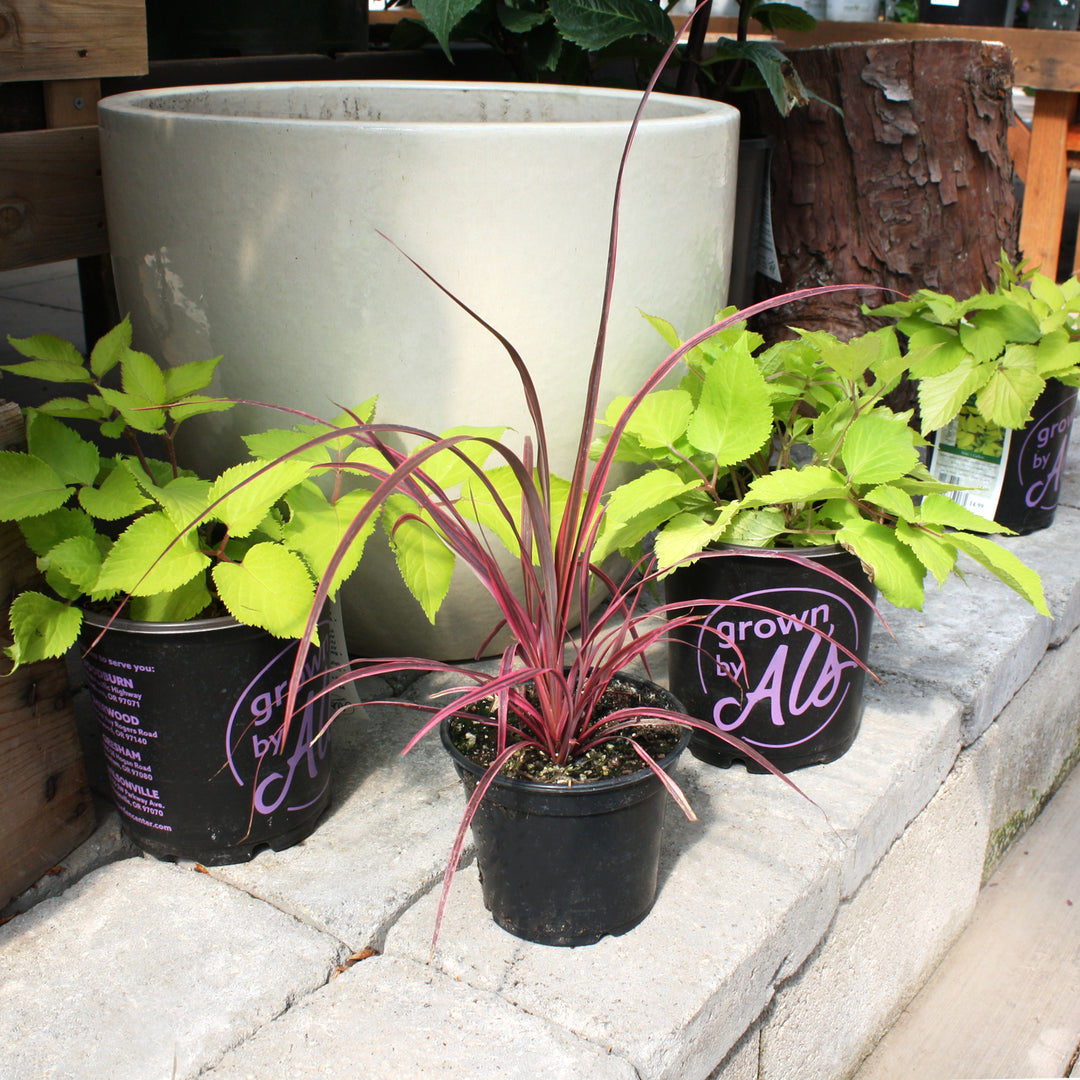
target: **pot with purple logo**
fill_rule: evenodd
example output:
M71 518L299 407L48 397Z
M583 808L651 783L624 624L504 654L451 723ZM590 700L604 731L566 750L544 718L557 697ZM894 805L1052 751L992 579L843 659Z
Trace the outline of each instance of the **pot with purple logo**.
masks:
M998 427L980 418L973 402L965 406L951 423L936 433L930 471L941 480L964 488L950 497L973 512L1023 535L1051 526L1056 512L1077 397L1077 389L1051 379L1032 407L1032 419L1023 429L1012 430Z
M690 714L746 742L784 772L837 759L849 749L858 733L863 709L863 692L876 592L857 557L836 546L800 550L798 562L767 549L725 549L731 553L682 567L665 579L668 603L715 597L702 624L680 630L669 646L669 685ZM718 737L695 730L689 748L698 759L723 767L742 760L751 772L763 769ZM843 580L819 571L824 565Z
M325 697L316 698L325 659L319 650L311 649L295 716L283 741L284 702L298 644L224 617L163 624L116 619L97 641L108 618L88 611L84 617L82 637L85 678L98 721L110 786L126 832L143 850L158 857L191 859L209 866L247 861L266 847L279 851L309 836L329 802L331 763L329 731L319 737L329 713Z

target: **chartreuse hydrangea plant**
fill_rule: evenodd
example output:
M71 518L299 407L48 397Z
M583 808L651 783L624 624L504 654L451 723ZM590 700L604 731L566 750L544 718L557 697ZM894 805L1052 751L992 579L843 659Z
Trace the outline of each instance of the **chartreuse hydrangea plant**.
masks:
M127 318L95 345L85 359L72 344L48 334L8 341L27 359L2 370L77 388L84 396L60 397L26 413L26 450L0 452L0 520L16 522L37 559L48 589L23 591L11 604L10 621L14 643L6 651L15 666L64 653L78 638L85 605L104 606L134 620L169 622L225 613L281 637L301 636L318 580L364 492L325 491L311 479L312 467L338 459L341 442L328 439L315 451L279 461L272 469L257 460L235 465L214 479L203 479L178 465L174 449L178 429L192 417L232 406L201 394L213 377L218 360L194 361L169 369L131 347L131 328ZM123 452L107 453L73 429L71 420L97 424L103 443L120 438ZM339 564L329 595L359 560L366 534L358 537ZM373 400L343 419L372 417ZM283 433L279 438L303 442L310 432ZM275 435L269 434L252 438L253 453ZM152 444L159 448L160 458L143 448Z
M921 428L924 434L943 428L965 409L997 428L1022 428L1031 418L1031 409L1051 378L1072 386L1080 386L1080 279L1074 276L1060 285L1044 275L1013 265L1002 255L997 286L964 300L922 289L911 298L874 309L870 314L894 318L908 342L907 360L910 376L917 380Z
M894 413L885 399L908 369L895 329L887 327L843 343L825 332L800 332L797 338L763 348L763 340L740 321L687 352L685 373L677 387L653 391L623 426L616 456L647 469L612 492L595 558L615 552L637 553L646 537L657 529L654 549L661 571L679 566L714 544L803 549L836 543L859 556L884 598L899 606L921 609L927 572L941 584L955 570L959 551L972 557L1047 615L1039 577L1004 547L977 532L1006 531L965 510L946 496L954 487L934 480L920 459L924 439L910 426L912 412ZM611 404L602 422L611 429L625 414L625 398ZM673 349L680 343L674 329L660 319L651 320ZM608 436L598 439L596 454L606 447Z

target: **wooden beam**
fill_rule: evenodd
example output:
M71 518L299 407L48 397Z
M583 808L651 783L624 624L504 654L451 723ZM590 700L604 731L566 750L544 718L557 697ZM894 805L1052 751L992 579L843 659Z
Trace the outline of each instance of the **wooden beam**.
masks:
M148 70L144 0L0 0L0 70L3 81L97 78L145 74Z
M0 270L107 253L108 246L97 129L97 125L0 134Z
M1039 192L1038 198L1025 198L1021 221L1019 243L1021 256L1055 280L1068 183L1068 172L1065 166L1068 129L1076 114L1078 94L1043 90L1036 96L1025 182L1026 193Z

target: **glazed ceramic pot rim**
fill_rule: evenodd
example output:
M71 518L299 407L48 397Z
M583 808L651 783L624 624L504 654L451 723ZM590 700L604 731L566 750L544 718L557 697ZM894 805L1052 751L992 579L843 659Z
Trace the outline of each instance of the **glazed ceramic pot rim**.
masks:
M253 124L294 128L334 128L356 132L443 130L461 132L491 130L500 132L581 129L626 131L641 98L640 91L614 88L537 84L402 80L278 81L198 85L129 91L102 99L98 106L102 116L158 118L174 123ZM587 115L546 118L542 115L489 118L482 113L466 118L382 118L306 115L265 115L251 106L240 108L244 95L285 102L306 95L336 104L345 95L392 95L399 102L440 93L462 102L468 97L490 99L510 96L517 101L535 100L537 109L546 104L598 102L610 115L595 119ZM724 102L654 92L642 120L642 128L712 125L719 118L737 119L737 110Z

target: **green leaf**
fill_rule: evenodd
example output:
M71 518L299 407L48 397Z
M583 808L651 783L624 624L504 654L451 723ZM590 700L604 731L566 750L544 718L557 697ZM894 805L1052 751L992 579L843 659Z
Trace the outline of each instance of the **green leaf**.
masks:
M121 382L124 392L131 397L139 400L141 405L154 406L164 405L168 400L165 377L161 368L155 360L147 354L128 349L121 358Z
M235 403L231 401L210 398L193 394L182 404L169 406L168 414L175 423L179 423L194 416L226 411L232 408Z
M43 571L51 570L59 573L78 590L78 594L88 594L92 591L99 576L102 560L102 553L94 539L81 536L76 536L67 539L53 547L43 559L39 560L39 565Z
M763 3L756 6L752 16L759 21L765 30L791 30L800 32L807 32L816 28L817 20L807 11L792 4L780 3Z
M209 606L213 598L208 588L206 574L200 574L175 590L146 597L132 597L127 608L127 614L132 620L148 622L184 622L196 618Z
M875 487L863 496L865 500L883 509L901 521L914 521L917 517L917 513L913 499L909 493L892 484L887 484Z
M658 567L662 570L672 568L706 549L721 537L738 511L738 504L727 505L712 524L697 514L685 513L676 515L657 535L654 547Z
M108 473L98 487L82 487L78 494L79 503L88 514L103 521L115 521L132 516L151 504L151 500L144 494L128 469L117 463Z
M165 410L158 408L148 408L145 400L109 387L100 387L99 391L103 399L120 413L123 423L118 427L112 427L107 433L115 437L123 433L125 424L135 430L150 433L157 433L163 429L166 417Z
M939 584L943 584L955 566L956 558L956 548L943 537L911 525L902 520L897 523L896 530L897 538L911 548L916 557L933 575Z
M163 377L165 400L171 402L186 400L191 396L208 387L212 380L217 366L223 357L219 357L210 360L192 361L173 367L159 369Z
M39 406L37 412L61 419L83 419L99 422L112 414L112 410L99 395L95 394L86 399L69 397L53 398Z
M209 507L211 482L196 477L182 476L171 480L163 486L147 486L146 490L152 498L165 512L175 528L179 531L190 527L197 519L204 520L199 517Z
M982 416L1001 427L1020 428L1030 421L1032 406L1045 387L1045 380L1038 375L1033 368L999 365L994 371L988 382L976 394L976 407Z
M246 462L226 470L214 483L209 494L209 502L222 501L212 510L212 516L226 524L233 536L242 537L251 533L264 519L272 506L292 488L308 479L310 475L308 463L298 458L281 461L261 475L256 475L266 464L262 462Z
M103 564L100 576L94 590L94 595L110 596L119 593L129 593L136 596L147 596L175 589L186 583L206 568L211 560L198 549L198 537L193 531L182 535L163 511L143 515L126 528L113 545Z
M721 468L740 462L760 450L772 431L773 415L770 391L750 355L733 350L729 356L712 365L707 372L697 407L687 427L687 437L696 448L715 460L717 466Z
M132 332L129 315L125 317L119 324L99 339L92 349L90 357L90 368L94 375L99 379L119 363L130 347Z
M922 426L921 430L924 435L943 427L955 417L971 395L979 390L989 379L992 373L991 369L977 365L971 357L964 357L951 371L921 379L918 388L918 394Z
M21 520L18 525L29 547L37 556L44 556L58 544L71 537L82 536L97 541L97 534L93 523L87 514L80 510L72 508L59 508L42 515Z
M672 24L660 5L649 0L550 0L549 7L559 31L564 38L589 51L598 51L621 39L642 35L650 36L664 43L669 42L674 34Z
M286 500L289 510L289 519L282 531L282 538L286 546L302 555L315 578L322 579L331 559L356 515L370 499L370 493L359 489L347 492L332 504L313 481L299 486L287 494ZM353 542L331 585L331 598L343 581L356 569L368 538L376 525L373 517Z
M777 538L785 534L787 524L783 512L777 509L748 510L736 516L721 538L726 543L757 547L772 547Z
M648 471L616 488L608 497L605 508L605 517L607 521L620 524L630 521L644 510L661 504L698 489L701 485L699 481L686 481L677 473L668 469L657 468Z
M22 355L28 357L27 361L11 365L0 365L0 369L24 376L54 382L91 383L93 377L86 367L83 357L72 344L53 335L45 333L22 339L8 336L8 342Z
M426 515L421 514L422 521L409 516L416 508L409 508L409 500L395 497L387 500L384 524L403 580L432 623L449 589L455 556L430 527Z
M847 496L848 486L836 471L825 466L810 465L801 469L793 468L780 469L755 479L742 502L742 507L773 506L811 502Z
M544 10L535 10L513 7L504 3L497 3L495 7L497 17L500 24L512 33L525 33L546 22L550 17L550 13Z
M1003 303L998 307L994 307L972 313L969 318L982 334L992 329L1006 342L1013 343L1037 343L1043 334L1038 321L1026 307L1017 302ZM1028 296L1024 290L1019 290L1013 294L1017 299ZM963 338L963 326L960 334Z
M40 459L26 453L11 451L0 451L0 521L16 521L47 513L64 505L71 494L62 477L48 464Z
M983 364L991 362L999 356L1007 343L1004 335L996 326L961 323L959 329L960 340L966 350L973 355L977 362Z
M646 396L630 419L626 429L627 434L636 437L643 446L651 448L664 448L674 446L687 433L687 425L694 411L694 404L689 394L680 389L656 391Z
M1012 553L993 540L986 537L974 536L965 532L949 533L949 541L994 574L1005 584L1034 606L1040 614L1050 616L1039 575Z
M978 516L946 495L942 494L930 494L923 499L919 511L919 520L924 524L954 529L969 530L991 533L1002 533L1010 531L1006 527Z
M476 472L458 455L463 455L475 464L482 465L494 453L490 443L478 441L455 442L454 449L447 448L436 453L423 464L422 472L437 484L445 489L460 485L473 477ZM461 435L471 435L498 441L507 429L500 427L461 426L442 432L440 439L449 438Z
M64 655L77 639L82 622L82 612L78 609L36 592L23 592L12 602L8 618L15 644L6 651L16 666Z
M100 467L99 451L95 445L83 439L74 431L61 421L29 409L26 420L26 428L28 452L50 465L66 484L81 484L92 485L96 481Z
M277 637L297 638L302 635L315 595L314 584L301 558L277 544L261 543L251 547L240 564L222 562L215 565L212 574L219 596L233 617L246 624L260 627Z
M898 538L894 529L884 525L864 520L849 522L836 535L837 542L860 558L874 583L888 601L898 606L921 610L924 598L923 585L926 568L911 549Z
M856 418L849 428L842 447L842 458L850 480L857 484L880 484L903 477L919 460L918 452L912 444L912 433L904 417L875 412Z
M480 0L414 0L414 6L438 41L448 59L452 59L449 50L449 44L451 33L464 17L479 5Z

